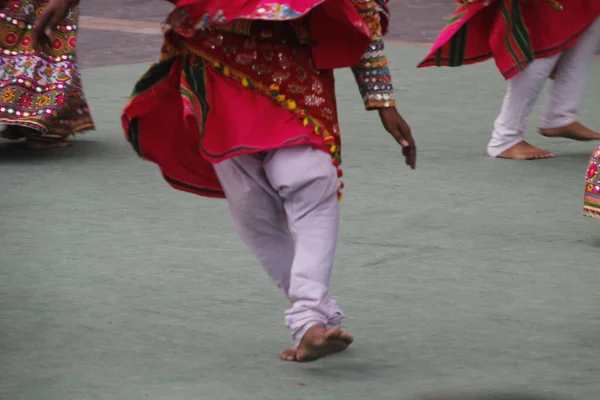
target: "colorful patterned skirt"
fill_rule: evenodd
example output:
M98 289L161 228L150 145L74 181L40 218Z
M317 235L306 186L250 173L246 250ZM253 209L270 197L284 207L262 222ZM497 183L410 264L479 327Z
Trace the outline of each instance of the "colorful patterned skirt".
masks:
M584 215L596 218L600 218L600 172L599 168L600 160L600 145L598 145L591 156L587 172L586 181L584 200Z
M600 14L600 0L576 0L560 1L565 7L561 10L550 1L525 0L492 0L492 4L486 7L481 2L469 3L459 0L461 4L451 17L449 23L440 34L430 52L418 66L422 67L437 66L445 66L454 67L482 62L491 58L495 60L497 67L505 79L510 79L521 71L536 58L549 57L562 52L575 44L579 38Z
M21 1L9 1L0 14L0 123L13 127L30 128L17 130L17 135L10 138L17 139L19 135L42 141L58 141L76 133L94 129L94 124L83 92L76 54L76 41L79 12L77 4L72 8L67 18L58 28L47 53L36 55L31 50L31 28L42 11L47 0L23 0Z
M333 165L341 165L341 147L337 114L333 68L317 68L316 63L330 67L356 65L372 40L368 28L350 1L342 0L352 7L345 15L341 7L333 15L341 30L335 33L340 38L354 38L351 52L343 52L344 45L334 50L334 41L322 41L318 51L309 42L283 40L264 31L259 35L241 34L244 24L226 24L215 16L198 19L204 13L190 14L190 8L176 9L169 19L170 29L166 35L162 61L152 66L135 87L133 96L124 110L122 120L127 139L141 157L157 164L167 182L176 189L204 196L223 198L224 194L212 165L232 157L295 145L309 145L331 154ZM279 21L277 27L288 18L305 23L314 39L311 21L296 17L303 13L284 7L262 6L260 1L242 1L258 6L263 20ZM298 10L313 10L311 16L324 16L315 11L327 0L295 1L305 5ZM201 21L221 21L220 29L195 30ZM336 24L322 25L327 19L318 21L316 30Z

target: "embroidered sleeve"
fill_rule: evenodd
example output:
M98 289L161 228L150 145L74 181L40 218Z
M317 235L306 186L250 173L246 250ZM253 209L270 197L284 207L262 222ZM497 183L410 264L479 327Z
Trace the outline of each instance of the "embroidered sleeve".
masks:
M373 37L373 41L357 66L352 69L367 110L372 110L380 108L392 107L396 107L395 95L392 83L391 73L388 66L388 61L384 50L382 16L385 11L377 1L373 0L355 0L354 2L357 9L370 28Z

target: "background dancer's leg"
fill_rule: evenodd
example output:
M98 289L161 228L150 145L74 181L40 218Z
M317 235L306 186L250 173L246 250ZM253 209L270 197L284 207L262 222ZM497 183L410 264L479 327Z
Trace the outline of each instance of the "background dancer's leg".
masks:
M4 139L11 140L19 140L25 138L25 135L21 132L21 128L19 126L15 125L6 125L4 129L0 132L0 137Z
M576 45L564 52L557 65L553 84L550 93L550 99L547 107L541 118L539 126L541 134L550 137L563 137L578 140L600 140L600 134L584 126L577 121L577 112L581 103L590 64L600 41L600 18L598 18L582 36Z
M28 149L35 150L39 150L55 148L63 148L71 146L71 143L66 138L48 137L44 137L35 130L31 128L24 127L16 125L7 125L4 130L0 133L0 137L10 140L16 140L25 139L25 144Z
M535 147L524 141L524 134L526 127L527 119L531 113L540 94L560 55L556 55L552 57L538 59L533 62L523 71L507 82L507 89L499 116L495 121L491 139L487 147L488 154L492 157L519 159L533 159L554 157L551 153Z

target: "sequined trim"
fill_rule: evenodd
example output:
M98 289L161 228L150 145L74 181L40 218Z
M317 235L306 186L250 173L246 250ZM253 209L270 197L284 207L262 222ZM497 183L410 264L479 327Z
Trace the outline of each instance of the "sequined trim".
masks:
M596 218L600 218L600 166L599 168L600 160L600 145L598 145L592 154L590 160L586 174L586 182L584 198L584 215Z
M357 82L367 110L396 106L395 93L393 87L391 74L385 52L383 39L382 14L386 12L378 2L374 0L352 0L355 6L369 27L373 37L373 41L357 66L352 69Z

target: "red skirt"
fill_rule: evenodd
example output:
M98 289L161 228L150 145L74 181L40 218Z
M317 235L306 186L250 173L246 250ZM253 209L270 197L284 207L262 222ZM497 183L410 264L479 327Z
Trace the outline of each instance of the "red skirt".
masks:
M430 52L417 67L442 66L454 67L482 62L493 57L499 70L506 80L511 78L527 67L534 59L548 57L561 53L576 43L579 38L600 14L600 0L574 0L562 1L565 9L559 10L548 1L494 0L485 8L481 2L475 3L463 4L453 13L448 24L440 34Z

